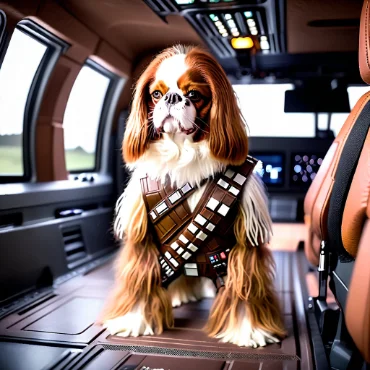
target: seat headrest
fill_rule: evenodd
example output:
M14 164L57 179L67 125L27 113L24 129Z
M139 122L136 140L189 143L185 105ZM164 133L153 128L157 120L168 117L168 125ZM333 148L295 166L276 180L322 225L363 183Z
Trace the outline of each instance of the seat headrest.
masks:
M360 26L359 43L359 61L360 73L362 78L365 83L370 84L370 27L369 29L370 21L370 17L369 0L365 0L363 6L361 16Z

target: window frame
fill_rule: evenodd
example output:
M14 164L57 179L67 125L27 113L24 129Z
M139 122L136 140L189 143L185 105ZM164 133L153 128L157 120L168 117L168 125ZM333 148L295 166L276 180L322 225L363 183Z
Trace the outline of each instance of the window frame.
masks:
M94 160L95 164L93 168L89 169L82 169L70 171L66 168L70 178L77 179L78 175L86 173L90 174L99 173L108 173L108 165L109 157L107 150L103 150L109 145L109 139L113 118L113 114L115 110L118 97L125 82L125 80L107 69L97 62L89 58L85 62L82 67L86 66L106 77L110 80L103 100L102 107L98 123L98 126Z
M36 132L36 125L40 107L48 81L60 56L66 52L70 45L33 21L29 19L24 19L16 24L16 29L46 46L46 50L44 55L33 78L28 94L24 111L22 139L23 169L23 175L0 175L0 183L34 182L36 178L35 138ZM10 37L6 37L8 42ZM5 57L6 49L3 54Z
M0 9L0 69L2 64L2 63L4 55L5 55L4 51L7 38L7 32L6 30L7 20L5 12Z

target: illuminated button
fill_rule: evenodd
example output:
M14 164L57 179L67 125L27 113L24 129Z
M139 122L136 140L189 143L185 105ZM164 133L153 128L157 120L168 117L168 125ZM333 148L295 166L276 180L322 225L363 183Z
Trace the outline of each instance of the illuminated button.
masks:
M192 223L190 223L187 228L190 232L194 234L198 231L198 227L197 227Z
M178 267L179 263L173 258L171 258L170 262L173 266Z
M178 254L180 255L184 250L181 246L177 251Z
M208 208L212 210L213 212L220 202L212 197L208 202L206 206Z
M236 196L238 195L240 191L236 188L232 186L231 188L230 186L229 192Z
M194 221L196 221L199 225L203 226L207 221L207 219L206 219L202 216L199 214L195 217Z
M193 252L195 252L199 249L193 244L191 242L187 248L191 250Z
M192 188L189 183L185 184L181 189L181 191L185 194L191 190L192 190Z
M217 183L219 185L225 189L227 189L229 186L229 184L225 181L223 179L219 179Z
M182 197L181 196L179 192L178 191L176 192L169 197L170 202L173 204L178 200Z
M206 227L206 229L210 230L208 231L213 231L215 227L215 225L211 223L209 223Z
M221 259L226 259L226 255L225 252L221 252L220 255Z
M243 185L246 180L246 177L240 174L237 174L234 179L234 181L241 185Z
M153 220L155 220L157 217L154 211L153 210L150 214Z
M186 260L191 257L191 254L188 252L186 252L181 256Z
M172 257L172 256L167 250L165 253L166 258L171 259Z
M182 233L179 238L179 239L182 243L187 244L189 241Z
M222 215L225 216L226 216L226 215L228 212L230 208L224 204L222 204L220 208L219 208L217 212Z
M156 208L157 213L159 214L166 210L168 208L166 204L167 203L162 202L164 203L162 203L158 206Z
M206 234L202 231L201 231L196 235L196 239L197 238L203 241L207 238L207 234Z
M171 248L176 251L176 250L179 246L178 243L175 242L171 244Z

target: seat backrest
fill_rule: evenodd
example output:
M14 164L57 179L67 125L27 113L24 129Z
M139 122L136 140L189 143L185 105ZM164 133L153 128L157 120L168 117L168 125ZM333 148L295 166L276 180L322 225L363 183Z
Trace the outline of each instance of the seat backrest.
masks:
M331 277L335 295L344 315L347 329L362 356L366 362L370 362L370 237L370 131L370 104L368 97L369 93L361 97L358 115L344 145L336 174L329 205L328 218L328 239L331 250L337 256L338 260ZM359 60L361 75L365 82L370 82L370 67L368 51L369 40L369 0L365 0L361 16Z
M308 231L305 247L306 256L310 263L316 266L319 264L320 246L321 241L327 240L327 235L329 202L331 195L339 163L340 158L347 140L360 115L367 106L370 99L370 92L363 95L359 100L348 117L325 157L321 166L307 193L304 204L305 221ZM369 8L368 0L365 0L361 16L361 22L359 44L359 63L361 75L365 83L370 84L370 56L368 48L370 40L369 37Z
M370 363L370 252L370 138L370 133L368 132L351 186L348 195L343 214L342 227L342 246L347 255L343 255L343 251L339 250L342 255L341 260L349 262L351 258L355 259L355 263L349 263L341 262L342 266L341 271L344 271L347 275L351 274L350 282L348 286L340 272L336 275L341 279L341 283L347 285L348 293L346 299L342 299L342 304L345 304L345 319L348 330L353 340L366 362Z

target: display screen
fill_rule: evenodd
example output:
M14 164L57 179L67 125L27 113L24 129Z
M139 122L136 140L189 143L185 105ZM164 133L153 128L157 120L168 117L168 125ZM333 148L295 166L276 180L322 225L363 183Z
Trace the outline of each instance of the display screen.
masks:
M292 153L292 164L290 172L291 184L300 186L304 185L309 186L314 179L322 163L325 153L318 153L314 154L310 153Z
M254 170L257 174L261 177L265 184L270 185L283 185L284 181L284 156L281 154L277 154L273 153L269 154L265 154L253 153L252 156L259 160Z

